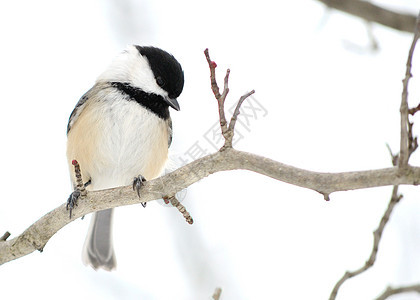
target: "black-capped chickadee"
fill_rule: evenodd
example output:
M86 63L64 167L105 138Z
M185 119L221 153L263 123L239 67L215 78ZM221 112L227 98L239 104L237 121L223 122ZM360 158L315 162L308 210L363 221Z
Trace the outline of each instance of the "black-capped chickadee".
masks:
M132 184L136 187L138 193L142 180L155 178L160 175L168 157L168 151L172 138L172 125L169 111L169 107L179 110L180 108L176 98L182 93L185 78L181 66L173 56L158 48L132 45L118 56L98 78L94 86L79 100L70 116L67 129L67 157L71 169L71 160L77 160L81 167L82 177L86 183L88 190L99 190ZM111 270L117 266L112 243L112 209L94 213L82 253L83 262L95 269L100 268ZM72 175L73 185L76 181L75 176Z

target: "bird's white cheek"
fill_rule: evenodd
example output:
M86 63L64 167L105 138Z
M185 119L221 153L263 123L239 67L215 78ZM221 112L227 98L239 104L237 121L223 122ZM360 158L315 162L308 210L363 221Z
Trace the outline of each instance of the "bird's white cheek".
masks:
M137 87L148 93L151 93L165 97L167 97L168 93L160 87L157 84L153 74L149 67L136 68L134 65L129 68L133 71L130 74L130 83L135 87Z
M146 58L140 55L135 47L130 46L127 51L116 57L109 67L98 77L97 82L118 82L129 83L133 86L139 88L148 93L153 93L165 97L168 95L166 91L157 85L154 75Z

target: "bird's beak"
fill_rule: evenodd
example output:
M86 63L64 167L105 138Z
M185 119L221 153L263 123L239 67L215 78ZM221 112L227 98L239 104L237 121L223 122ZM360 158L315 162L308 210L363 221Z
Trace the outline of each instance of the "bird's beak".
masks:
M165 102L170 106L176 110L179 111L180 109L179 103L178 103L177 99L175 99L165 98Z

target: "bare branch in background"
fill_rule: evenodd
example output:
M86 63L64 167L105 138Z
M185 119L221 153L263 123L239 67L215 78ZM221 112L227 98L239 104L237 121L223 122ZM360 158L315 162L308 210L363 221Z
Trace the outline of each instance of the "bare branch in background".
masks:
M401 120L400 125L400 151L399 155L394 155L388 144L387 146L392 158L392 164L400 169L408 168L408 162L411 155L418 147L417 138L413 136L412 130L413 124L409 122L408 117L409 113L408 104L408 84L411 77L412 60L416 43L419 38L420 30L420 14L418 15L413 40L410 48L406 65L406 73L403 82L403 89L400 110L400 116ZM379 244L385 227L388 222L392 212L397 203L401 200L402 195L398 195L398 184L393 187L391 199L378 227L374 232L374 238L373 247L369 258L362 267L354 271L347 271L338 281L335 285L330 295L330 300L336 299L338 291L345 281L366 271L373 266L376 261L377 254L379 249ZM396 294L398 289L394 289L394 294Z
M417 42L420 36L420 13L418 17L417 17L414 29L415 29L413 40L410 48L407 60L405 77L403 80L403 89L401 103L400 108L401 122L400 127L401 131L400 136L400 151L398 165L400 168L404 168L408 163L410 149L417 148L417 145L414 146L410 143L413 143L413 138L409 136L409 131L411 131L412 124L409 123L408 117L409 113L408 104L408 87L409 81L412 76L411 70L412 66L412 61L415 48Z
M384 300L394 295L404 293L415 292L420 294L420 284L414 284L416 285L412 285L395 288L389 287L378 297L374 300Z
M398 195L398 186L394 186L391 199L377 229L373 232L374 238L373 247L369 258L362 267L354 271L347 271L340 279L336 284L333 289L330 295L329 299L332 300L336 299L338 291L342 285L345 281L362 273L366 271L373 266L376 261L377 254L379 249L379 244L381 240L384 229L389 220L391 214L394 208L399 201L402 197L402 195Z
M414 32L414 28L416 23L416 16L383 8L370 2L361 0L317 0L330 8L336 9L363 19L367 21L374 22L397 30L409 32Z
M212 297L213 299L214 300L219 300L221 295L222 289L220 288L216 288Z
M391 147L388 145L390 144L386 144L386 146L388 150L391 157L391 161L393 166L397 166L398 162L399 156L398 154L394 154L392 151Z

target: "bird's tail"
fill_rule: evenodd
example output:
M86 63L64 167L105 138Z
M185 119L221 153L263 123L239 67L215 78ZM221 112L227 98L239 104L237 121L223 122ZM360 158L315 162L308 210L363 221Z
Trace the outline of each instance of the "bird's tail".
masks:
M109 209L97 212L92 217L90 226L83 249L82 256L83 264L92 266L95 270L101 268L110 271L116 268L116 259L113 247L112 238L112 221L113 209Z

